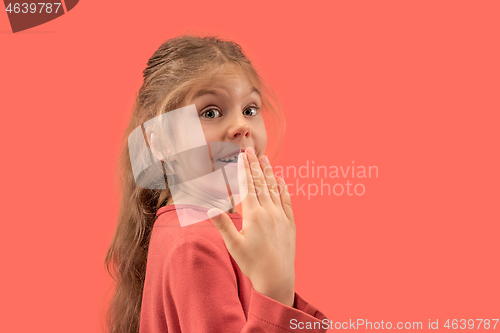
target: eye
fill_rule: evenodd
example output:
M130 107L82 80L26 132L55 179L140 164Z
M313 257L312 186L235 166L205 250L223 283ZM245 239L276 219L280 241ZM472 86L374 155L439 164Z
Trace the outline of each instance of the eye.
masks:
M258 111L260 108L261 107L253 106L249 106L251 107L247 107L243 112L244 115L247 116L253 116L257 115Z
M210 119L212 119L220 117L221 114L220 111L214 108L211 108L204 111L202 111L201 116Z

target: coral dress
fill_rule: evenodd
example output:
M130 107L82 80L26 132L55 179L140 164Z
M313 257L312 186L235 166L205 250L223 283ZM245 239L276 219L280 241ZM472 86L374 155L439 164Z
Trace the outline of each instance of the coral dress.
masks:
M219 232L206 217L207 208L189 205L167 205L158 210L150 241L142 303L140 325L140 333L217 332L221 333L252 332L300 332L295 323L316 323L317 328L304 330L308 332L326 332L320 322L328 320L322 312L304 300L295 292L294 307L289 307L254 290L250 279L245 276L227 250L223 239ZM189 214L184 217L198 218L201 222L183 227L180 226L177 214ZM242 227L242 216L238 213L228 214L239 232Z

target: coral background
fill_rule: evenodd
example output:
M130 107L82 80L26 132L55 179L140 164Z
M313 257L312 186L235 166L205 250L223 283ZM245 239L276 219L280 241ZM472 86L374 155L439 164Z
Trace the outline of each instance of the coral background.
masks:
M350 179L351 183L362 182L367 190L363 195L292 196L297 228L296 291L335 322L362 319L388 322L422 321L426 330L429 321L439 320L440 330L447 319L500 318L499 170L500 4L496 1L325 1L321 2L147 1L134 2L82 0L70 13L40 26L13 35L5 12L0 13L0 67L2 167L2 256L0 330L4 332L100 332L112 281L104 267L104 258L116 226L119 194L114 179L119 146L148 59L164 40L185 33L213 34L239 42L257 68L276 93L287 118L287 132L276 165L298 167L314 160L315 165L336 166L361 165L378 167L378 178ZM301 182L318 183L318 179L301 179ZM333 184L347 179L328 179Z

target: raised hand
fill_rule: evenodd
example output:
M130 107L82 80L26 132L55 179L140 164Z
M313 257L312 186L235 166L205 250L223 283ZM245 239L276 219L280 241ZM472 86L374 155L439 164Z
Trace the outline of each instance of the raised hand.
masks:
M259 161L252 148L247 148L246 153L241 153L238 159L238 170L245 170L247 183L243 183L245 177L239 177L239 185L249 190L246 198L242 201L243 219L242 230L238 231L227 214L215 208L209 210L208 215L211 221L221 234L228 250L242 271L251 281L255 290L288 306L293 306L294 296L295 270L294 271L296 231L291 204L290 196L283 179L276 180L269 162L266 156L262 156Z

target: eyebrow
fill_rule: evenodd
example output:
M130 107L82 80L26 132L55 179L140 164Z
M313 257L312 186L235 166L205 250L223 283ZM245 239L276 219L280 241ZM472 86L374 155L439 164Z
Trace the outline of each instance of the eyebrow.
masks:
M201 89L192 97L193 99L206 94L210 94L217 95L217 93L215 90L205 89ZM259 90L257 88L253 87L252 88L249 94L247 95L249 95L254 92L257 92L261 97L261 94Z

